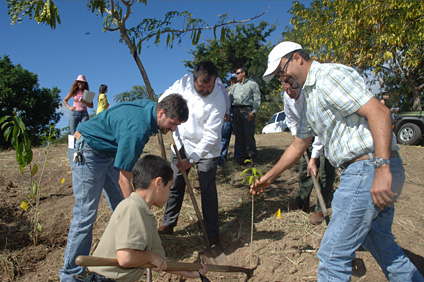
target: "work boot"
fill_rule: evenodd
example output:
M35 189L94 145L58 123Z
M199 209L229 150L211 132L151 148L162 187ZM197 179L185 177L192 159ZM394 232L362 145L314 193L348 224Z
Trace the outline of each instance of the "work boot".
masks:
M324 216L322 211L315 211L311 214L310 219L310 223L314 225L317 225L321 224L324 219Z
M162 225L163 226L159 227L158 232L160 235L172 235L173 233L173 227L166 226Z

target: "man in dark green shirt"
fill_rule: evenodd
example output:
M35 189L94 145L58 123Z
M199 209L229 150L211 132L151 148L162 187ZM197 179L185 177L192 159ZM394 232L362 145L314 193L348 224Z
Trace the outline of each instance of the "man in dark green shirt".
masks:
M75 258L79 255L89 255L91 245L93 224L96 220L98 204L103 190L112 210L125 198L129 197L133 189L131 185L132 169L141 154L144 147L152 133L174 131L177 126L188 119L188 108L185 100L179 94L172 94L157 104L149 100L141 100L120 103L99 114L85 123L80 123L74 135L77 141L75 145L75 162L71 164L73 175L73 191L76 202L73 211L73 217L69 232L64 258L64 264L59 273L60 281L79 281L75 276L83 276L86 268L75 265Z

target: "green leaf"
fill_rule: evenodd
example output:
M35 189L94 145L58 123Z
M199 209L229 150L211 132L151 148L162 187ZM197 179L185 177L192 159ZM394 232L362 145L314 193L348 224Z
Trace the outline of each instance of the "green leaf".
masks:
M249 177L247 177L243 179L241 183L243 185L246 181L248 178Z
M9 128L8 126L4 132L4 137L6 141L8 141L10 136L10 134L12 131L13 127L11 126L9 126Z
M37 225L37 229L40 233L42 231L42 227L40 223L38 221Z
M241 177L242 176L248 171L251 169L249 168L247 169L246 169L242 172L241 172L239 176Z
M35 163L31 171L31 176L34 177L38 171L38 165L36 164Z
M11 117L7 115L1 118L0 119L0 124L1 124L6 120Z
M33 181L32 184L32 192L31 196L34 197L37 193L38 187L37 183Z
M255 178L253 175L249 177L249 185L251 185Z

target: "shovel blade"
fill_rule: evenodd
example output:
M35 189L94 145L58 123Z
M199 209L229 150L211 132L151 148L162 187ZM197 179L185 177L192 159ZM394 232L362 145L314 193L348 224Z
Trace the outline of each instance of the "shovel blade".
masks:
M204 263L209 264L225 265L228 260L222 248L218 245L215 245L208 250L207 249L199 254L199 260Z

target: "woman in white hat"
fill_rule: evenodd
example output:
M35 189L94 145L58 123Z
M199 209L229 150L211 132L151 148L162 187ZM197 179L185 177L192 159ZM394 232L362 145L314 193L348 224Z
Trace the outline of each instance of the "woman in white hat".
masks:
M93 103L87 103L83 98L84 90L89 90L89 86L84 75L79 75L75 81L72 85L70 91L63 101L64 105L70 110L72 111L72 115L70 117L70 134L72 135L75 133L77 125L81 122L85 122L90 118L87 111L87 107L93 108ZM71 107L67 102L73 97L73 106Z

